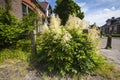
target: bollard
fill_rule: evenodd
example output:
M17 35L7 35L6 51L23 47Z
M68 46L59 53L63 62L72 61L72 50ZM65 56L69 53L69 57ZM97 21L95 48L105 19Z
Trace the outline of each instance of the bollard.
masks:
M111 49L112 48L111 43L112 45L112 36L109 35L107 39L107 42L106 49Z
M36 43L35 45L36 39L36 31L34 30L30 32L31 42L31 50L33 54L36 54Z
M102 31L100 31L100 38L102 38Z

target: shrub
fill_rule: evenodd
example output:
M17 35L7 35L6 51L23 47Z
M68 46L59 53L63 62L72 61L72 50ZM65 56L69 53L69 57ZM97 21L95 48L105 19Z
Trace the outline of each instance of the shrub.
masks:
M0 45L1 47L5 47L11 45L9 44L14 44L18 38L18 34L21 33L20 27L19 26L19 22L15 16L11 14L10 13L9 11L5 10L0 10L1 11L0 16L0 42L1 40Z
M20 39L22 40L18 40L15 47L16 49L20 49L25 52L30 52L31 50L31 41L27 39Z
M6 9L1 9L0 7L0 42L1 40L0 44L0 48L4 48L8 47L12 45L15 45L18 40L23 39L28 39L29 37L29 32L34 29L35 29L35 25L34 24L35 20L37 20L37 16L36 13L32 12L23 17L23 19L21 21L17 19L14 15L10 13L10 10Z
M35 29L39 24L36 22L38 21L37 16L37 12L36 14L33 10L33 12L31 12L23 17L21 23L21 27L23 31L23 33L28 33L28 35L30 31Z
M47 70L51 72L54 72L59 73L63 75L67 73L71 73L78 74L76 73L86 74L90 74L98 67L103 63L103 59L98 55L99 50L94 45L94 41L90 38L89 34L81 33L83 32L84 24L86 24L86 23L83 19L82 21L75 17L74 16L70 18L64 28L58 24L60 23L58 19L58 18L53 17L51 21L52 22L49 28L45 25L43 31L41 32L42 34L37 42L37 48L38 52L34 57L35 62L39 62L36 64L38 64L43 67ZM80 21L78 25L77 23L78 23L78 19ZM95 38L97 38L96 36ZM73 22L70 22L71 21Z

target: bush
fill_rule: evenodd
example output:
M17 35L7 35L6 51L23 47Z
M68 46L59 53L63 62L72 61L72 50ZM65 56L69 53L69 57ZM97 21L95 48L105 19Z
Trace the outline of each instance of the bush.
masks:
M18 40L15 47L17 49L21 48L20 49L25 52L30 52L31 50L31 41L26 39L20 39L22 40Z
M32 12L27 15L23 17L22 21L18 20L14 15L10 13L10 10L6 9L4 9L4 10L0 8L0 42L1 40L0 45L0 49L3 48L7 48L11 46L12 45L14 45L15 46L18 40L25 39L29 39L29 32L34 29L35 29L35 25L34 24L35 20L37 20L37 16L36 13Z
M9 11L5 10L0 10L1 14L0 12L0 42L1 40L0 44L1 48L4 47L6 47L10 45L15 43L16 42L18 38L18 34L22 33L21 32L21 30L19 26L19 22L15 16L11 14L10 13Z
M90 37L88 34L81 33L83 32L83 25L87 23L84 22L84 20L80 21L80 24L76 24L79 19L75 17L71 17L68 21L65 27L60 26L59 23L58 19L54 18L52 18L50 28L49 28L46 26L44 26L44 28L42 32L41 32L42 34L39 39L37 43L37 47L38 53L33 57L33 54L32 56L33 58L31 59L33 60L43 68L51 72L59 73L63 75L67 73L71 73L78 74L76 73L86 74L90 74L98 67L103 63L103 59L98 55L99 49L94 46L94 42ZM69 22L70 19L73 22ZM88 38L89 36L89 40Z

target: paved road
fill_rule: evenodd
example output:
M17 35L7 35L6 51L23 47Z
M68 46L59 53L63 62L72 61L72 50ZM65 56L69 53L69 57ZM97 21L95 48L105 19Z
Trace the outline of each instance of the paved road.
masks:
M104 49L106 46L107 41L107 37L103 37L105 38L102 38L101 45L101 51L102 51L104 56L105 56L110 60L108 61L114 64L118 67L120 67L120 36L119 38L117 37L118 38L113 37L112 40L112 49L108 50L109 49Z
M112 40L112 49L116 49L120 51L120 37L113 37ZM105 38L102 38L102 41L101 48L105 48L106 46L107 41L107 37L103 37Z

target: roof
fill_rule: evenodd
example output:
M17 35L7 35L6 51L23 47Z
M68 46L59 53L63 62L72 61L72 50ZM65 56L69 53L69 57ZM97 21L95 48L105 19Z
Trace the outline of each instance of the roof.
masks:
M28 0L23 0L23 2L24 2L30 6L34 9L36 8L36 5L30 2L32 1Z
M116 24L120 24L120 17L117 18L113 20L110 21L112 22L111 25Z
M41 7L40 9L40 6L38 4L38 0L23 0L23 2L27 4L34 9L39 13L39 11L42 11L42 13L40 13L40 16L44 16L44 11L43 11ZM32 1L32 2L31 3L31 1Z
M48 2L40 2L40 4L44 11L46 11L48 4L49 6Z
M100 27L96 25L96 23L95 23L91 25L90 24L90 28L96 27Z
M106 27L108 25L106 24L103 25L103 26L100 27Z
M112 18L107 20L106 22L111 21L110 22L110 25L120 24L120 17L116 18L112 17ZM101 27L104 27L108 24L106 23L106 24Z

